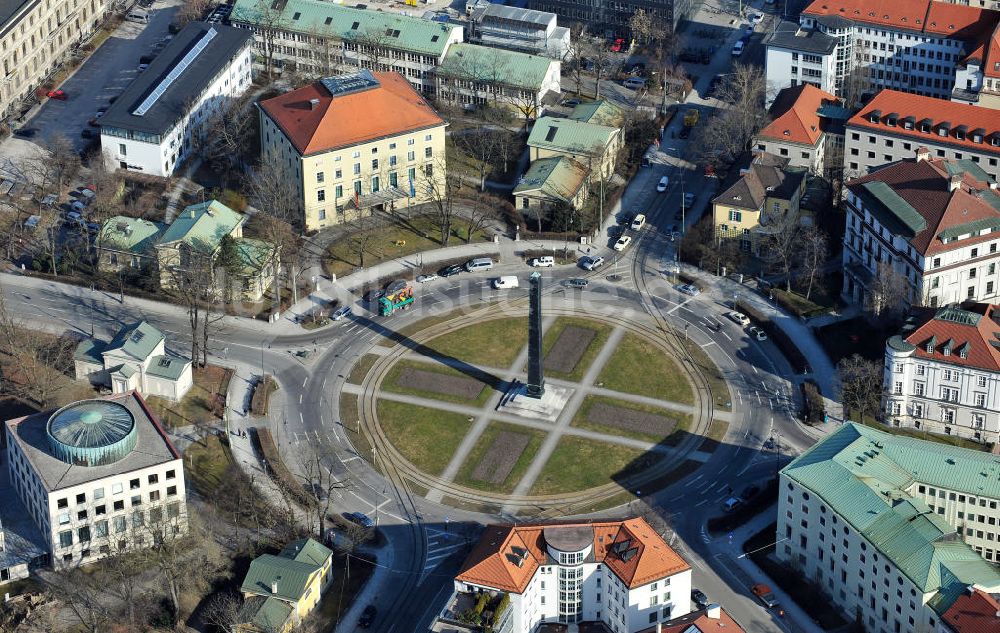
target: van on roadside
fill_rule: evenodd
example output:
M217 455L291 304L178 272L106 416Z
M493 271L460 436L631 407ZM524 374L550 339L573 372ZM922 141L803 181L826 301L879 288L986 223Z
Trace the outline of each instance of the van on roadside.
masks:
M488 271L492 269L494 265L493 259L486 257L481 258L476 258L468 261L465 265L466 270L469 272L475 272Z
M518 288L519 286L518 278L515 276L502 276L493 280L493 289L509 289Z

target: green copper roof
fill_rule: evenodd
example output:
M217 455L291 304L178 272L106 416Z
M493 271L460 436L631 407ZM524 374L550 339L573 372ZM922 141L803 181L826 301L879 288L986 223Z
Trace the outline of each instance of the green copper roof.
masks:
M240 609L239 616L239 622L252 624L260 631L267 633L284 631L285 624L291 616L293 610L290 604L273 597L253 596L246 599Z
M332 557L333 552L323 545L311 538L304 538L288 543L279 555L297 561L312 564L318 568L323 566Z
M966 174L981 182L994 182L993 178L986 173L979 164L968 159L957 159L950 161L944 161L945 168L949 176Z
M978 235L981 231L986 230L989 232L1000 230L1000 218L985 218L983 219L950 227L939 232L938 237L942 239L948 239L957 238L963 235ZM996 198L996 196L988 196L992 198Z
M523 88L537 92L541 87L551 65L556 62L550 58L509 50L464 43L456 43L449 47L437 73L443 76L489 84L499 84Z
M105 351L115 351L120 350L138 360L143 360L149 356L160 342L164 340L163 334L144 320L134 325L123 328L115 337L107 347Z
M127 379L132 377L137 371L130 366L122 364L110 370L110 374L114 376L119 376L123 377Z
M527 192L540 191L547 197L566 202L572 200L586 182L587 170L585 166L564 156L539 159L532 163L513 191L514 195L522 194Z
M912 236L926 228L926 220L907 202L888 185L880 181L870 181L861 185L864 191L861 197L866 198L866 205L874 211L884 211L878 218L895 233L902 233L905 228Z
M169 355L159 355L152 358L146 372L149 375L159 377L170 380L178 380L184 372L186 367L190 364L187 360L180 357Z
M236 249L244 274L251 275L257 274L273 257L275 249L273 245L261 240L250 238L241 238L236 241Z
M615 128L576 121L570 119L549 117L545 116L536 121L528 139L529 146L575 154L583 154L595 156L600 156L619 130Z
M576 106L567 118L574 120L587 123L592 123L611 127L620 128L623 126L625 118L624 114L620 108L609 101L602 100L598 101L582 103Z
M973 326L977 326L982 316L982 315L955 307L945 307L935 313L934 319L948 321L964 325Z
M927 594L945 589L950 596L952 583L976 584L1000 589L1000 573L962 541L950 524L910 493L917 483L970 494L995 497L1000 494L1000 464L989 454L890 434L852 423L847 423L794 460L781 471L784 475L808 488L861 533L917 586ZM938 604L946 608L945 600L938 598Z
M224 236L230 234L243 220L243 215L217 201L213 200L189 206L179 213L160 239L158 244L168 244L172 242L183 241L195 250L208 253L214 252Z
M78 343L74 353L74 360L79 360L92 363L103 364L103 358L102 354L106 347L105 343L91 339L84 339Z
M165 226L161 223L156 223L142 219L123 216L115 216L104 222L98 237L99 246L103 248L140 254L148 252L153 246Z
M272 9L272 0L237 0L229 18L235 23L264 24L271 28L278 27L285 30L343 40L369 41L383 47L413 52L439 58L444 53L453 31L461 30L461 26L449 25L393 12L358 9L320 0L288 0L283 9L278 10Z
M294 560L280 556L265 554L253 560L241 587L242 592L270 596L296 603L302 596L307 586L310 576L318 570L317 566L304 562Z

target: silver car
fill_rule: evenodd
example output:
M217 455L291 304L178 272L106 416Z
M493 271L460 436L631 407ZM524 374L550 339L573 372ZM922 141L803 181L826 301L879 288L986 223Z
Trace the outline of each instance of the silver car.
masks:
M700 289L696 286L692 284L684 284L678 286L677 289L680 292L687 295L694 296L700 294Z
M352 311L350 306L344 306L339 308L332 313L331 317L334 321L338 321L351 314Z

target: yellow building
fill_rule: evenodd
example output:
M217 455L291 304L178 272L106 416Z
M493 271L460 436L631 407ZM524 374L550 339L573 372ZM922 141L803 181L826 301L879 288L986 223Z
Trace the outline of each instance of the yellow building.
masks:
M390 210L429 202L444 194L445 164L445 122L403 76L393 72L372 72L363 69L356 73L327 78L260 103L262 157L282 166L288 182L296 187L305 230L314 230L342 223L378 209Z
M550 157L565 156L587 167L593 177L605 179L609 178L614 171L617 158L623 143L623 136L619 128L568 118L558 118L546 116L537 120L529 136L527 143L531 162Z
M332 582L332 551L309 537L288 543L279 555L265 554L253 560L241 587L244 601L240 616L241 623L234 628L241 633L286 633L302 622L317 606L323 594Z
M802 223L812 221L799 217L799 204L806 185L806 170L800 167L794 168L786 167L789 160L761 152L755 156L747 168L740 170L739 177L712 200L715 231L717 239L738 239L742 249L755 255L760 255L760 247L767 234L777 230L791 217Z

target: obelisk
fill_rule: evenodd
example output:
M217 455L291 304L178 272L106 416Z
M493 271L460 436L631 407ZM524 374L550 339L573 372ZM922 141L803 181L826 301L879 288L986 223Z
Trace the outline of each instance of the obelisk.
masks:
M545 392L543 375L542 352L542 340L543 334L541 308L542 276L536 271L530 274L529 314L528 319L529 332L528 349L529 353L527 395L533 398L540 399Z

